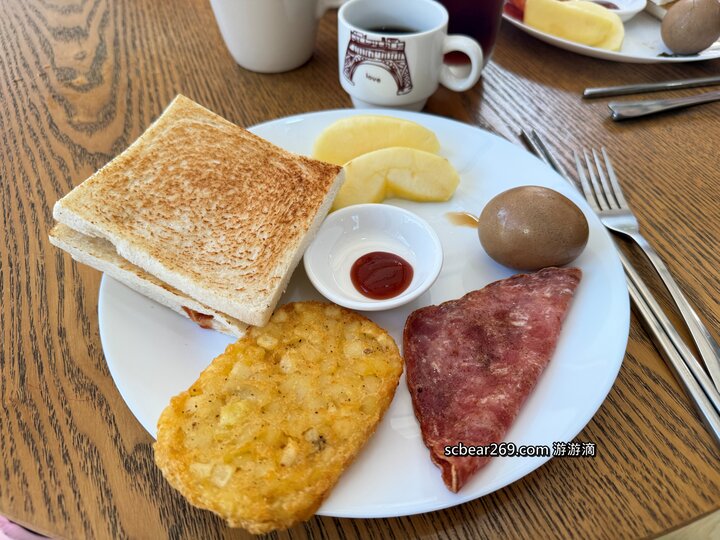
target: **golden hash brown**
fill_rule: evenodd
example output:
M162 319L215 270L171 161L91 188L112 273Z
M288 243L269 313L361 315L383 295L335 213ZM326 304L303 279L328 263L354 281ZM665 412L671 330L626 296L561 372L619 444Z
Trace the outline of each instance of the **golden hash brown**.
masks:
M396 343L384 330L366 318L337 306L318 302L299 302L281 307L264 328L251 328L248 334L217 357L188 390L173 398L159 419L154 459L168 481L194 505L212 511L226 519L230 526L240 526L256 534L284 528L311 517L375 429L392 400L403 367Z

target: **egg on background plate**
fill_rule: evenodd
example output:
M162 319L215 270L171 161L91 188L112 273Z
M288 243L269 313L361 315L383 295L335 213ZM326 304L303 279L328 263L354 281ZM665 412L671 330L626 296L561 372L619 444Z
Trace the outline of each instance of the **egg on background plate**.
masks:
M663 18L661 29L661 36L666 46L675 53L683 55L690 54L695 54L708 48L720 37L720 2L716 0L680 0L671 6Z

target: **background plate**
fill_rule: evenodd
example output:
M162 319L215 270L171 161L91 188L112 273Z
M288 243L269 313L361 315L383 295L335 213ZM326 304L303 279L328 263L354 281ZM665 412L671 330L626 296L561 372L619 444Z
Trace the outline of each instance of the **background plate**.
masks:
M516 444L544 444L573 439L596 412L612 386L622 362L629 331L629 302L623 272L609 235L587 205L561 177L523 149L483 130L439 117L405 112L338 110L289 117L253 127L252 132L297 153L310 154L314 138L332 121L354 114L388 114L416 121L435 131L441 143L443 153L461 174L461 183L453 199L446 203L416 203L398 200L389 201L419 214L434 227L443 245L445 257L443 270L434 286L412 303L389 311L365 314L383 327L400 343L405 318L416 308L460 297L493 281L513 275L512 271L492 261L481 249L475 229L452 226L444 215L450 211L468 211L478 214L488 200L501 191L523 184L543 185L564 193L582 207L590 226L589 244L576 263L584 274L561 335L554 357L505 439ZM390 517L430 511L463 503L501 488L541 466L548 458L495 458L456 495L447 490L423 443L403 375L393 402L379 428L317 513L340 517ZM158 417L172 396L189 387L209 362L233 340L225 335L205 330L104 275L99 292L99 329L105 356L116 385L135 417L154 436ZM281 302L320 298L299 265Z
M662 53L670 54L671 52L663 43L660 33L661 22L646 12L642 12L625 23L625 37L620 51L616 52L591 47L572 42L543 32L528 26L516 18L504 13L503 17L506 21L533 36L545 42L563 49L583 55L596 58L619 62L632 63L678 63L702 61L720 58L720 41L714 43L711 47L696 55L676 57L669 57L657 56Z

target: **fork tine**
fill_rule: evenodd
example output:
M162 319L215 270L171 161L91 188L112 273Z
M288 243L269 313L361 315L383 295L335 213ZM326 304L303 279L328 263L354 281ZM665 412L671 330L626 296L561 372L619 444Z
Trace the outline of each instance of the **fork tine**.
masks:
M615 173L609 157L607 154L605 147L601 147L601 151L603 155L608 174L612 187L615 198L621 208L629 208L627 201L625 200L623 192Z
M592 153L598 174L601 188L604 196L608 204L610 209L615 209L620 206L615 197L606 175L598 153L595 149L592 149Z
M595 212L599 212L600 209L586 175L585 170L578 153L574 149L573 154L575 159L576 167L581 187L586 200Z
M597 176L595 173L595 168L591 159L587 151L583 150L584 157L590 178L590 181L601 211L609 210L610 206L605 197L602 189L598 181Z

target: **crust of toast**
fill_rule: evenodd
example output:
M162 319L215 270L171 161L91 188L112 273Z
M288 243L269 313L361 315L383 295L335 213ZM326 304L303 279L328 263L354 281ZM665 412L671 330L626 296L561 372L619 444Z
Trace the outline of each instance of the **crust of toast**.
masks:
M57 224L49 233L50 243L67 252L77 261L105 273L136 291L186 317L198 322L198 317L202 318L202 326L236 337L242 337L247 329L247 325L236 319L207 307L188 297L179 291L163 283L153 276L119 256L111 243L104 239L86 236L62 224ZM191 312L195 318L191 317Z
M200 303L252 325L262 325L267 322L302 255L328 211L343 179L341 167L290 153L231 123L183 96L178 96L155 122L126 150L56 203L53 213L56 220L86 235L105 239L112 243L120 256Z

